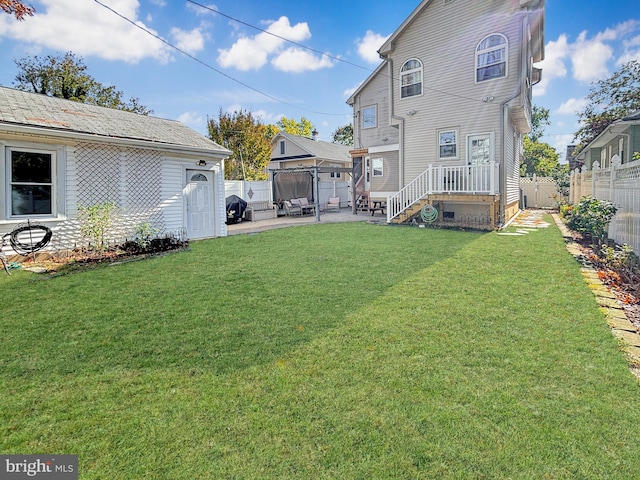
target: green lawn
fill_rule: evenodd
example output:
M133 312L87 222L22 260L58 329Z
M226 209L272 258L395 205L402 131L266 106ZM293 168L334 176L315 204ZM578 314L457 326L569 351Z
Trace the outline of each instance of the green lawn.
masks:
M350 223L306 226L193 243L189 251L143 261L50 278L19 271L1 276L0 365L0 451L5 453L79 454L80 479L310 478L315 479L633 479L639 473L640 390L556 226L519 236Z

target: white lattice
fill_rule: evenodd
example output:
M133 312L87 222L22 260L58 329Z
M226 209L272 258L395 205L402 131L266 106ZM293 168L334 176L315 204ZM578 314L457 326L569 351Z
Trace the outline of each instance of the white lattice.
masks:
M78 184L78 203L84 205L91 205L110 201L119 206L119 165L120 151L116 148L103 145L87 144L78 144L76 149Z

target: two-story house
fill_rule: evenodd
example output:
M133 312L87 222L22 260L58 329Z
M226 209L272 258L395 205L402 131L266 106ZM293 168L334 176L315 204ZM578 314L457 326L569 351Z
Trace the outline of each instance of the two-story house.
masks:
M378 50L382 63L357 89L346 102L354 109L354 148L351 152L355 172L354 185L361 204L379 200L388 202L387 216L388 222L405 222L421 217L430 223L491 229L505 223L520 210L519 167L522 156L522 135L531 130L531 89L540 79L541 71L532 65L544 58L544 0L424 0Z

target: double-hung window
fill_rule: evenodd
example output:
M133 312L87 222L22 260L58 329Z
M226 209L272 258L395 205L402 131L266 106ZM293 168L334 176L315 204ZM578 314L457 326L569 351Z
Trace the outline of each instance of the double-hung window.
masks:
M438 133L439 159L453 159L458 157L458 134L457 130L440 130Z
M364 129L371 128L375 128L377 125L377 117L376 106L370 106L362 109L362 128Z
M26 149L8 148L7 153L8 204L9 208L7 213L12 217L41 216L52 216L55 211L54 201L55 197L55 167L56 157L54 151L41 151Z
M506 37L501 34L493 34L484 38L478 45L476 49L476 82L481 82L483 81L507 76L507 67L508 45Z
M401 98L405 98L413 96L422 95L423 71L423 66L421 61L417 59L411 59L404 63L400 70L401 82Z

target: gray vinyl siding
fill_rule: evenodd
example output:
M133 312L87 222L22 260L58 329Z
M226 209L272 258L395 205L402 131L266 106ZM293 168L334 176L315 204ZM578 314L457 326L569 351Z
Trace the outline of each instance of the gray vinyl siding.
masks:
M285 153L280 155L280 141L277 142L272 150L272 160L276 161L281 158L286 157L296 156L303 155L309 155L309 152L300 147L294 143L288 140L284 140L285 142Z
M471 134L494 132L494 161L502 162L500 128L501 118L500 103L507 100L517 89L520 57L519 53L521 20L509 3L497 0L480 2L470 1L456 1L446 5L442 2L431 2L422 14L416 17L413 24L396 40L395 49L392 54L394 78L393 94L394 114L405 118L405 154L404 183L406 184L426 169L430 163L451 164L466 164L466 137ZM475 50L478 43L486 36L493 33L501 33L507 37L509 47L507 77L475 84ZM423 95L400 99L400 69L404 62L412 58L418 58L423 64ZM437 131L443 128L458 129L458 158L454 160L440 161L438 157ZM485 102L481 99L490 96L494 99L490 102ZM411 116L406 115L409 110L417 111Z
M508 205L520 199L520 174L519 169L521 153L518 146L520 145L519 138L512 124L508 122L505 135L505 166L504 170L506 178L506 187L505 204Z
M354 125L354 147L357 148L394 144L398 142L398 131L397 127L391 125L389 95L389 84L388 71L385 66L378 74L374 76L356 99ZM362 128L362 117L361 113L362 109L371 106L375 106L377 119L375 128Z
M371 177L371 191L376 191L393 192L398 191L399 177L399 155L397 150L379 153L369 155L371 160L381 158L383 159L383 177Z

